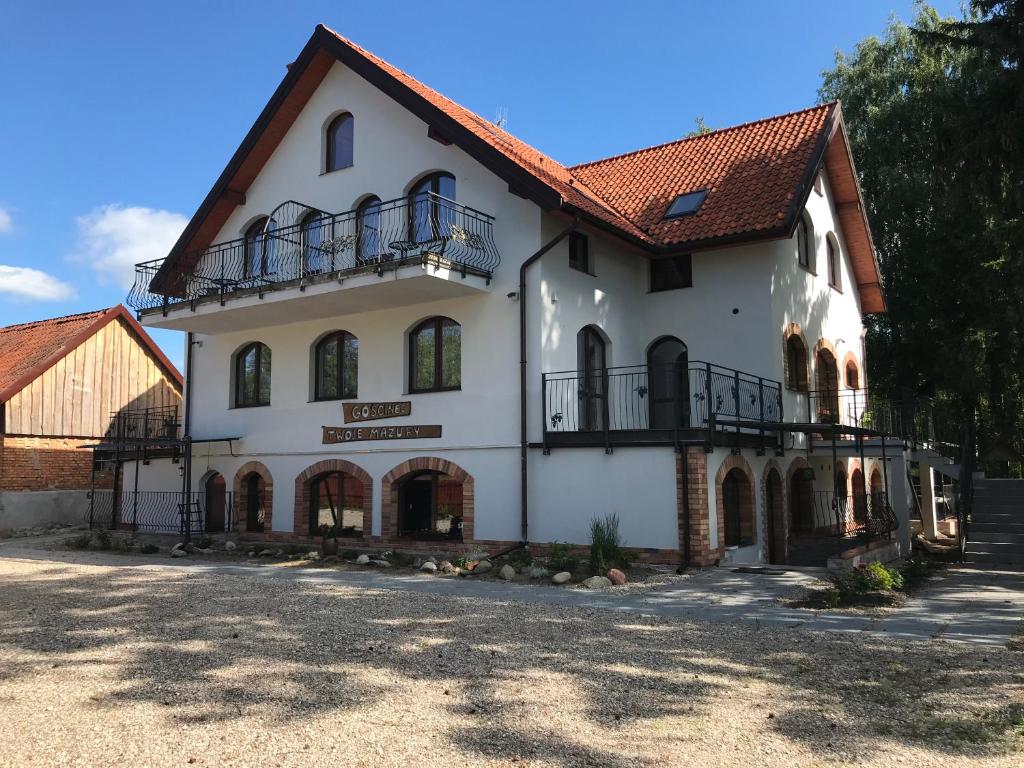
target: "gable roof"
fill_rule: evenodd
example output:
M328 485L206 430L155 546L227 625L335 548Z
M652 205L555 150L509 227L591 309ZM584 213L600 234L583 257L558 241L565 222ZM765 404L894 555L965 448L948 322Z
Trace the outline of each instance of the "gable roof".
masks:
M323 25L319 25L171 251L153 282L156 288L166 284L179 269L192 267L199 251L210 245L236 206L243 203L247 190L335 61L342 63L427 123L433 134L453 143L504 180L512 191L536 202L544 211L562 210L633 244L653 257L761 239L791 237L816 175L822 167L851 179L852 215L842 222L849 242L864 313L885 311L877 263L849 150L830 153L835 136L845 137L839 104L828 104L573 167L563 165ZM706 202L695 215L666 222L660 219L673 197L695 189L710 189Z
M126 308L122 304L111 308L4 327L0 327L0 403L4 402L29 384L83 342L109 323L119 318L125 320L148 350L152 353L179 387L183 386L183 379L180 373Z

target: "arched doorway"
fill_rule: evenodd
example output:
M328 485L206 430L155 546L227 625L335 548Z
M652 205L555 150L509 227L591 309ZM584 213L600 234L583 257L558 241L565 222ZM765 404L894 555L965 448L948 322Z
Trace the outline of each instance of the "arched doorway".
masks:
M603 337L595 326L586 326L579 331L577 339L578 344L579 410L580 430L603 430L605 426L607 379L606 345Z
M858 526L863 526L867 520L867 507L868 503L867 499L864 474L859 467L854 469L851 475L851 480L854 520Z
M819 422L824 423L838 424L840 411L838 398L839 378L837 363L835 357L829 349L819 349L815 356L816 377L815 381L816 387L817 418Z
M256 472L251 472L243 478L241 485L243 496L242 502L247 532L265 532L265 506L264 502L265 488L265 483L261 475Z
M837 535L842 535L852 527L853 522L850 518L850 512L848 492L848 478L846 465L842 463L837 463L834 468L834 478L832 510L835 518L835 530Z
M363 483L351 474L336 470L331 470L315 475L309 482L309 533L313 536L319 535L324 526L331 530L333 537L358 538L364 536L364 510Z
M790 483L790 530L795 534L810 534L814 532L813 496L813 470L804 466L793 473Z
M875 512L876 516L883 505L885 497L885 490L882 475L877 467L872 470L870 477L870 510Z
M669 336L657 340L650 347L647 354L649 395L649 420L651 429L665 429L684 428L689 426L690 419L688 373L688 353L686 345L677 338Z
M206 513L205 528L206 532L224 532L226 528L226 482L221 474L214 472L207 477L205 484L205 507Z
M769 564L780 564L786 561L786 547L785 526L783 506L783 483L780 473L774 468L770 468L765 478L765 505L767 540L767 555Z
M754 514L750 480L745 472L740 467L733 467L723 477L720 488L722 496L722 509L724 524L724 546L729 547L749 546L753 544Z
M439 470L421 470L409 474L398 481L398 537L422 540L462 540L464 527L463 486L461 481Z

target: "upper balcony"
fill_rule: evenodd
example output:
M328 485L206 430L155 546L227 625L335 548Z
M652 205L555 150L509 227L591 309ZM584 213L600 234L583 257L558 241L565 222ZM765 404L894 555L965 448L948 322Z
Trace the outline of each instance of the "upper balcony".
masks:
M493 237L494 217L433 193L423 193L385 202L374 201L348 212L332 214L292 201L279 205L256 232L235 240L214 244L202 251L181 256L176 273L158 275L164 259L136 264L135 281L126 302L153 326L213 332L266 322L260 307L273 302L276 322L287 322L456 297L488 290L491 277L501 260Z

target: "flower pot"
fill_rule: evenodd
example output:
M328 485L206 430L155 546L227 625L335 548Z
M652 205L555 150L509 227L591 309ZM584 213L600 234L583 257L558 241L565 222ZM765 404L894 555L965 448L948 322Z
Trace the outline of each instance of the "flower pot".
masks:
M339 545L337 539L333 538L324 538L321 545L322 553L325 556L337 555Z

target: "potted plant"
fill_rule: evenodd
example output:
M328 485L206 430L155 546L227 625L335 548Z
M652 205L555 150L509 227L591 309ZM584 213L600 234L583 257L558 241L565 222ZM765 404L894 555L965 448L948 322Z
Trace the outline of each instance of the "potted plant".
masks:
M322 524L319 529L322 540L321 545L322 554L325 556L337 555L339 546L337 536L337 527L332 525Z

